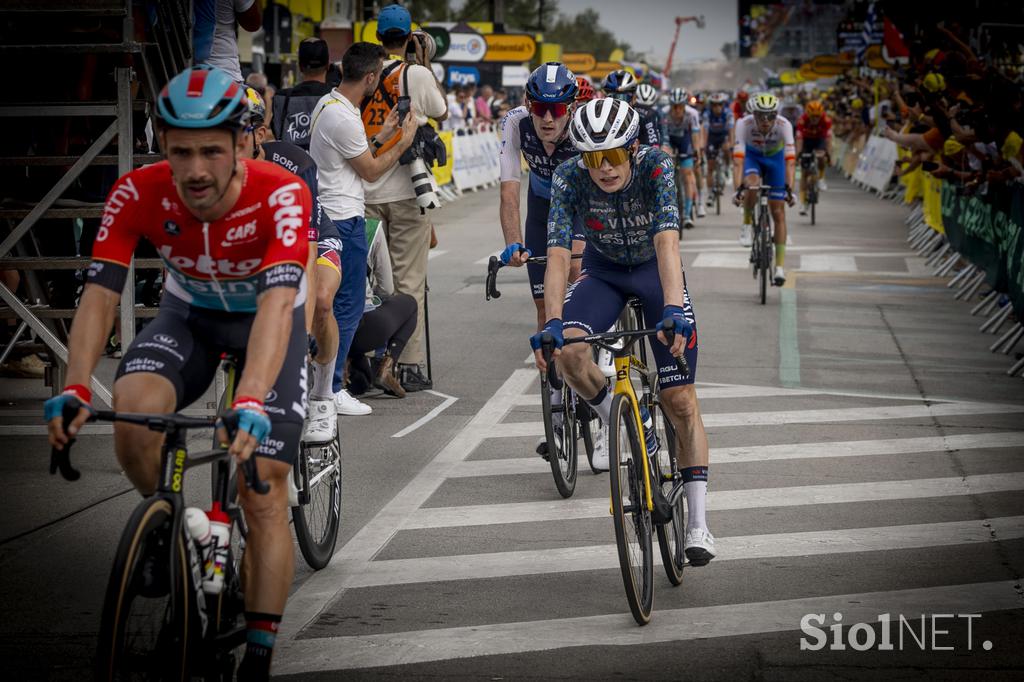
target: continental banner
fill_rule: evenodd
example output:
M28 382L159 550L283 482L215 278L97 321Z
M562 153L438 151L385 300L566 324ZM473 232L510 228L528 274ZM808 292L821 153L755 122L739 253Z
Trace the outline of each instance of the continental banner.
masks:
M986 281L989 286L1009 296L1018 319L1024 319L1024 189L1019 186L993 188L985 195L965 195L960 188L948 183L941 183L940 195L943 224L951 246L966 259L986 272Z

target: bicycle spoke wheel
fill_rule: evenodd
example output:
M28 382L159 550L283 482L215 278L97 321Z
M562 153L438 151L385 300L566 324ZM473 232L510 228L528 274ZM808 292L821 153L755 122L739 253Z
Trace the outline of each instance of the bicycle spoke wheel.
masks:
M557 490L563 498L571 497L574 493L577 476L577 460L578 456L575 426L575 411L571 392L565 382L561 383L561 404L553 404L551 398L551 380L543 380L541 385L542 403L548 460Z
M594 448L595 440L594 429L598 428L593 424L596 417L590 407L584 401L574 394L576 413L576 421L579 434L583 441L585 453L592 472L595 474L603 473L603 471L594 468L593 463Z
M814 191L813 189L809 198L810 204L810 210L811 224L815 226L816 220L816 206L818 199L816 188Z
M324 569L333 555L340 523L342 480L340 442L340 437L337 433L334 439L326 443L301 444L297 467L300 504L292 509L296 537L303 557L309 566L315 570Z
M771 267L770 232L766 224L762 224L759 234L760 242L760 265L759 288L760 302L762 305L766 304L767 291L771 274Z
M644 489L642 463L643 451L640 444L637 424L632 411L632 404L627 396L620 394L614 399L611 410L611 423L614 427L609 433L610 481L613 517L620 567L628 602L634 618L639 625L645 625L650 619L653 603L653 557L651 512L647 509Z
M117 549L105 596L97 652L96 671L98 680L185 680L188 674L188 638L201 635L189 633L193 607L189 581L189 568L182 534L172 541L173 510L170 503L163 498L151 497L140 504L130 518Z

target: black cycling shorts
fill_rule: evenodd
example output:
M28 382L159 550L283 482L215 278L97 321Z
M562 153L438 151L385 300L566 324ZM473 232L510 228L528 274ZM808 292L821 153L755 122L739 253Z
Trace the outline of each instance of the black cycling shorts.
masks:
M801 152L806 152L826 149L825 140L824 138L803 138L802 141Z
M661 322L663 311L663 292L656 258L637 266L623 266L585 253L582 274L568 289L563 310L564 329L577 328L589 334L603 332L611 327L625 308L628 296L637 296L643 304L644 324L650 329ZM651 338L650 343L658 370L659 385L662 389L694 383L697 369L698 351L697 330L694 312L683 275L683 314L694 330L684 346L683 352L691 373L684 378L668 347L655 338Z
M166 378L175 386L177 412L201 398L216 376L222 353L231 353L239 362L239 377L244 365L250 330L255 317L255 313L229 313L194 307L172 295L164 293L157 316L137 336L123 357L117 371L117 379L127 374L142 372L154 373ZM307 340L303 305L293 310L292 327L284 362L273 388L265 398L265 409L272 423L272 432L255 451L257 455L289 463L293 462L297 454L305 413L307 384L306 377Z
M527 213L524 232L524 245L534 257L546 256L547 250L547 224L550 201L534 195L531 188L527 196ZM526 265L533 298L541 301L544 297L544 279L546 266L528 261ZM577 215L573 233L573 240L586 240L582 227L582 218Z

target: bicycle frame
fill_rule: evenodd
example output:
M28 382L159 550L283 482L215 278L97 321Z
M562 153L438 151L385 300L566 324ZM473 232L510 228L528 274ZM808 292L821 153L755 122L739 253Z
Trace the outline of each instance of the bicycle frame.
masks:
M639 409L640 402L630 379L630 372L634 371L640 374L647 374L648 370L632 352L628 344L622 350L614 352L614 364L616 371L616 379L613 389L613 395L623 394L627 396L630 402L633 417L637 425L639 434L643 434L643 424ZM649 455L645 438L640 438L643 454L644 502L648 511L653 511L654 507L651 485ZM609 513L614 515L613 503L610 499Z

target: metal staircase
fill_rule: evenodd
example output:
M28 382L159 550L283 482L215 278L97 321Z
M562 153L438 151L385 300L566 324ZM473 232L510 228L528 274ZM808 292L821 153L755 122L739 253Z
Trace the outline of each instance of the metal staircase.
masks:
M161 157L148 153L143 135L149 103L169 79L191 63L191 2L187 0L3 0L0 4L0 59L8 66L6 94L0 113L6 135L0 138L0 268L20 272L28 305L0 281L0 318L21 320L13 337L0 352L1 363L29 329L42 340L51 360L46 381L56 392L64 386L69 320L73 316L79 272L88 266L87 252L100 217L105 193L117 176ZM159 269L159 259L136 259L123 295L119 314L121 343L126 348L134 336L136 317L152 316L156 310L136 307L134 269ZM96 397L110 404L110 391L93 377L91 384Z

